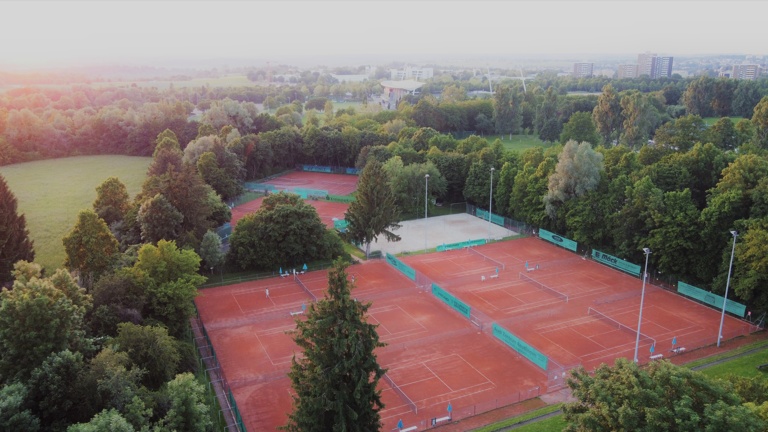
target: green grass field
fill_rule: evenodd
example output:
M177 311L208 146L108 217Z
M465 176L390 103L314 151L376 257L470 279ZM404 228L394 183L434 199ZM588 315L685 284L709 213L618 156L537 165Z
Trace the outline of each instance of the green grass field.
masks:
M512 139L510 140L508 135L488 135L484 137L492 144L497 138L500 138L505 150L517 152L520 152L529 148L540 147L545 147L552 144L546 144L535 135L512 135Z
M711 126L721 118L719 117L706 117L702 119L707 126ZM734 124L738 123L738 122L744 118L740 117L735 117L731 116L733 117L729 117Z
M96 187L109 177L114 176L124 183L132 199L141 189L151 158L122 156L84 156L68 158L38 161L0 167L0 172L5 178L18 201L18 211L25 215L30 236L34 242L36 261L50 272L62 265L65 257L62 238L73 228L80 210L90 208L96 197Z

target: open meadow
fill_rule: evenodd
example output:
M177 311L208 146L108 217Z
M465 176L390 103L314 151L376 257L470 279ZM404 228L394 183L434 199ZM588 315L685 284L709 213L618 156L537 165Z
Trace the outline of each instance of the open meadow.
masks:
M106 155L104 156L86 156L30 162L0 167L0 172L5 178L10 188L18 200L18 212L25 215L31 238L34 242L36 261L49 271L61 266L65 257L62 239L73 227L80 209L92 208L92 204L96 197L96 187L110 176L117 177L126 187L132 200L141 189L151 158L139 157Z

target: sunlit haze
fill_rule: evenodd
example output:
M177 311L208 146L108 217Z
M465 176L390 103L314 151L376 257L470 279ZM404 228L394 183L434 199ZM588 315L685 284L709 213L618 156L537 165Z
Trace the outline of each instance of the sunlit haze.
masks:
M624 55L632 59L640 52L650 51L662 55L732 54L767 55L764 32L768 3L761 1L465 1L215 1L65 1L0 1L0 68L35 68L113 63L164 66L180 62L249 61L258 66L267 61L289 62L301 59L317 64L328 63L358 64L379 56L385 61L424 56L424 61L455 56L570 55L576 60L590 60L590 56L601 54Z

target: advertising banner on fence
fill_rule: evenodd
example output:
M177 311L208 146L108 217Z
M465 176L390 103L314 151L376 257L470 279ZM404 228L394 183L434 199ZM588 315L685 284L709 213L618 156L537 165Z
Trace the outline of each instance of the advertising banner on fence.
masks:
M577 242L564 237L558 235L543 229L539 229L539 237L552 243L577 253Z
M444 290L434 283L432 283L432 292L435 296L454 309L469 319L471 314L471 310L470 306L466 304L448 292Z
M519 353L544 370L547 370L548 362L548 358L544 355L517 337L507 330L493 322L493 326L492 334L497 338Z
M722 310L724 297L704 290L681 281L678 281L678 291L679 293L697 300ZM746 310L746 306L737 302L730 300L726 301L726 311L732 314L743 318Z
M641 273L641 268L640 266L621 259L594 249L592 251L592 258L597 261L620 270L639 277Z
M416 275L415 270L411 268L398 259L394 256L388 253L386 255L386 261L391 265L407 276L409 278L415 281L416 279Z

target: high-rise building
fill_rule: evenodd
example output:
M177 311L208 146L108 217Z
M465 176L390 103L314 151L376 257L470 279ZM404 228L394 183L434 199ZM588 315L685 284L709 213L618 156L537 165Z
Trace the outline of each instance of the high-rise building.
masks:
M638 55L637 65L638 67L638 76L647 75L651 78L654 70L654 65L657 55L647 52Z
M731 77L735 79L748 80L756 80L761 74L761 67L756 64L744 64L740 65L733 65L733 71Z
M673 57L669 56L662 57L655 57L655 63L653 72L651 75L652 78L667 78L671 77L672 73L673 61Z
M627 78L634 78L638 77L638 69L639 69L637 64L623 64L618 66L618 79Z
M650 78L654 79L664 77L671 77L673 57L660 57L656 54L647 52L638 55L638 69L637 76L647 75Z
M578 78L589 77L593 77L593 71L594 63L575 63L573 71L573 77Z

